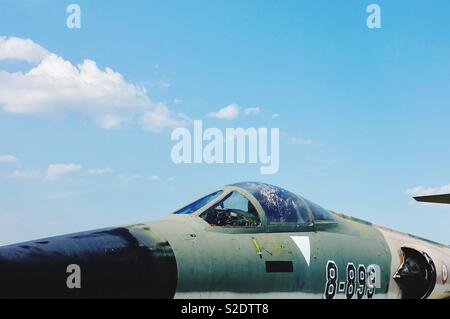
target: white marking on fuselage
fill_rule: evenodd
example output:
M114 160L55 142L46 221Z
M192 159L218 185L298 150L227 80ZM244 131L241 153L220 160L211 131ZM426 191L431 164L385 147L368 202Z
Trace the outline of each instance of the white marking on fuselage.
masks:
M291 238L297 246L304 257L307 263L308 267L310 266L310 241L309 237L305 236L291 236Z

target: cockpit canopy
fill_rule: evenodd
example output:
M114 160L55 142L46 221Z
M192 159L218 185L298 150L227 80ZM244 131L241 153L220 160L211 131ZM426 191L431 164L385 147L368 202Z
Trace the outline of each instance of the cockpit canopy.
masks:
M328 221L335 221L330 212L316 204L304 198L282 188L264 183L250 182L242 182L227 186L198 200L175 212L174 214L191 214L198 213L200 217L213 226L255 227L263 224L274 225L309 225L315 222Z

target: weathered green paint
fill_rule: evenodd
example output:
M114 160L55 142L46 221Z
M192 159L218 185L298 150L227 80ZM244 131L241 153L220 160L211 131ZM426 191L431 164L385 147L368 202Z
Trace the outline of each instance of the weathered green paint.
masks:
M314 229L275 233L268 227L240 228L212 227L195 215L187 216L171 216L165 221L154 222L136 228L146 228L151 232L167 239L173 250L177 261L178 277L177 294L192 293L199 297L208 296L223 292L222 296L235 294L245 296L261 294L285 293L294 296L318 296L324 294L326 267L328 260L334 260L339 268L339 278L345 278L347 262L353 262L357 267L360 263L365 265L378 264L382 270L381 287L375 295L386 293L389 281L391 256L386 241L377 229L368 225L336 217L336 223L319 226L322 230ZM292 261L294 271L290 273L266 273L265 261ZM311 262L309 266L290 236L309 236L311 251ZM255 248L254 240L258 243L261 253ZM132 226L132 233L137 231Z

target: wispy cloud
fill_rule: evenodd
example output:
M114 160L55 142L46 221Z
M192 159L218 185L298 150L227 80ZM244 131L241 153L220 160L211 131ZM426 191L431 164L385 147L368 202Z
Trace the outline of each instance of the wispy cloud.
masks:
M251 115L258 114L260 111L260 107L249 107L251 108L247 108L244 110L244 114L247 115Z
M176 114L169 110L167 106L161 103L157 103L153 109L145 112L142 117L141 122L142 127L148 131L159 132L166 128L170 128L188 125L191 121L187 115L180 113Z
M15 170L11 175L11 177L19 179L37 179L45 177L50 180L55 180L60 178L64 175L70 173L81 171L82 166L77 164L50 164L47 169L46 174L42 174L42 170L38 168L27 169L19 170ZM102 175L114 172L111 168L95 168L84 171L87 175Z
M314 144L313 140L308 138L302 138L291 136L289 139L289 144L294 145L310 145Z
M111 173L114 171L110 168L93 168L95 169L90 169L85 172L90 175L101 175L109 173Z
M107 129L116 128L136 117L143 117L142 123L145 129L157 132L166 127L175 126L184 118L169 110L163 103L153 103L147 94L146 89L140 85L128 82L123 75L109 68L100 69L95 61L86 59L81 63L76 65L28 39L0 37L0 59L12 59L26 61L37 65L27 72L18 72L12 73L0 70L0 108L7 112L31 115L42 115L53 116L64 115L72 112L79 113L89 116L101 127ZM167 87L169 82L164 82L162 86Z
M239 114L240 112L238 104L234 103L229 105L222 108L216 112L212 112L207 115L210 117L220 119L227 119L227 120L236 118Z
M276 119L274 118L279 118L281 115L278 113L274 113L272 114L272 118Z
M63 176L67 174L77 172L81 170L83 166L76 164L53 164L48 166L47 171L47 179L50 180L57 180L61 178Z
M18 160L15 156L8 154L4 155L0 155L0 162L7 163L15 163L19 162L19 158Z
M42 177L42 174L40 169L28 169L24 170L17 170L12 173L12 177L14 178L21 179L38 179Z
M22 169L17 169L12 172L10 177L17 179L37 179L53 181L59 180L65 177L66 175L79 172L91 176L98 176L112 173L115 171L108 167L100 167L83 170L83 166L79 164L67 163L59 163L57 164L51 164L45 169L36 168ZM119 180L121 184L129 185L141 178L141 175L136 173L129 174L120 172L114 175ZM151 175L148 179L152 181L158 181L162 179L157 175Z

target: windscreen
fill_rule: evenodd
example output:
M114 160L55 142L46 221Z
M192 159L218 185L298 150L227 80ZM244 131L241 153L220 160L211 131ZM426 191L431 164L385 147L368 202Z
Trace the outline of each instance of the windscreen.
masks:
M199 199L192 203L182 208L175 212L173 213L176 214L191 214L203 207L218 197L224 192L220 190L220 191L215 192L208 195Z

